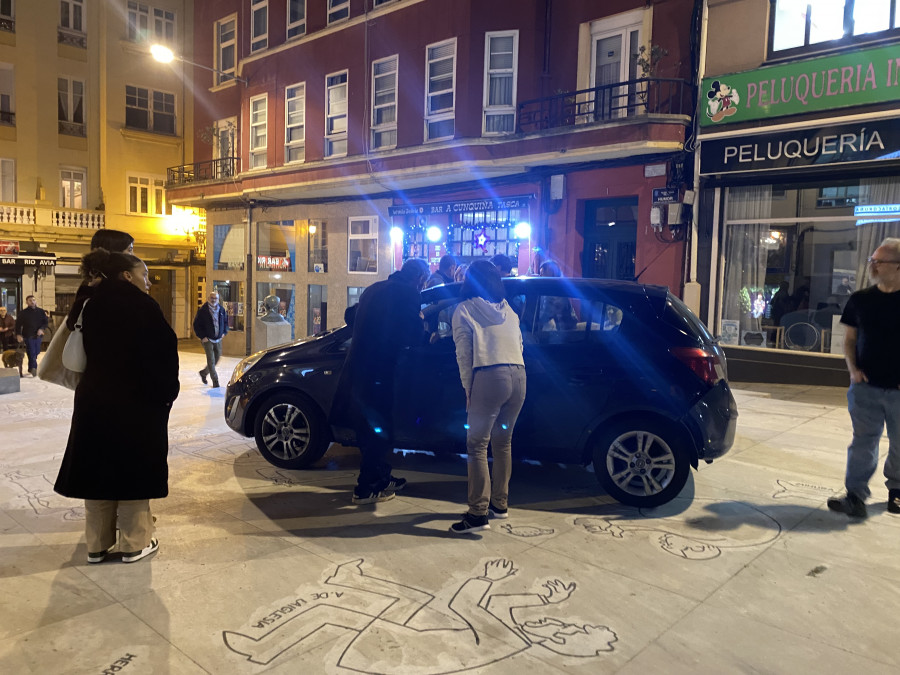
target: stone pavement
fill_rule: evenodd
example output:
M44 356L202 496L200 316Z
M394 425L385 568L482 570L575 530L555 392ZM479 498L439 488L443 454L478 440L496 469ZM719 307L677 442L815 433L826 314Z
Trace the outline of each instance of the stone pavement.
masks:
M740 414L737 443L728 456L694 473L681 497L662 508L645 511L619 506L604 495L589 472L578 466L514 464L510 516L479 536L453 537L445 530L464 511L465 465L460 458L438 458L419 453L396 454L395 474L409 478L408 488L393 501L361 508L349 504L357 460L353 449L334 447L315 470L293 472L276 469L261 459L253 442L229 431L222 420L223 390L211 390L199 382L200 353L182 354L182 393L173 410L170 427L170 497L154 502L161 548L156 556L128 566L115 559L87 566L81 502L58 497L51 489L68 433L72 393L37 380L23 378L21 393L0 396L0 673L347 673L622 673L839 672L896 673L900 667L900 518L885 513L886 491L876 475L868 521L856 523L825 509L826 498L841 491L845 449L850 433L843 390L781 385L736 385ZM224 358L219 368L223 383L238 360Z

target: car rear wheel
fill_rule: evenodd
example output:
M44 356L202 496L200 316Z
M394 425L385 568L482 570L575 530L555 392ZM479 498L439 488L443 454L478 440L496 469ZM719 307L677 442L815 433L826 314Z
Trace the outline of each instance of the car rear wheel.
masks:
M682 435L668 425L651 421L632 421L618 423L603 431L594 447L593 464L596 476L608 494L623 504L640 507L653 507L666 503L678 495L685 485L690 469L689 454L685 448Z
M258 410L255 421L254 433L257 446L266 460L277 467L289 469L305 469L322 457L330 444L329 433L324 415L316 405L307 399L298 395L289 393L281 393L272 396L265 400Z

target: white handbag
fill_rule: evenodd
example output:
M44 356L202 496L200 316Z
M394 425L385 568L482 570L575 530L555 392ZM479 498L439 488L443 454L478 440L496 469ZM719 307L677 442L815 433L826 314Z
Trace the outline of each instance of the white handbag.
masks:
M79 373L83 373L86 369L87 359L83 344L82 321L84 308L89 300L86 300L75 324L74 329L69 335L66 341L62 356L62 363L68 370Z

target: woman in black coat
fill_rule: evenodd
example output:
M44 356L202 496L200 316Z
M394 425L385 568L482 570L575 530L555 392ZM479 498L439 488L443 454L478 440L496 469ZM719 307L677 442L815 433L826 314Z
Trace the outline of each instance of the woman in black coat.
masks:
M171 405L179 393L177 339L157 303L147 293L150 286L146 264L132 255L96 250L83 257L82 270L101 274L102 279L83 308L82 329L87 365L75 392L73 418L66 451L54 489L63 496L85 499L88 563L101 563L116 543L116 528L120 529L119 546L124 562L134 562L154 552L158 547L148 500L168 495L167 426Z

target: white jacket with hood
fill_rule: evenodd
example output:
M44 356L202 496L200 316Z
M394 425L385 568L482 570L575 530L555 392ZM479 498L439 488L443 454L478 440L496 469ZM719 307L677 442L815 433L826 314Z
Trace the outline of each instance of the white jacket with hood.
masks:
M480 297L475 297L461 302L453 313L452 322L453 337L462 384L468 397L471 390L474 368L505 364L524 365L522 336L518 316L505 299L497 303L492 303Z

